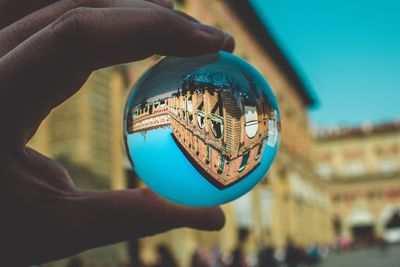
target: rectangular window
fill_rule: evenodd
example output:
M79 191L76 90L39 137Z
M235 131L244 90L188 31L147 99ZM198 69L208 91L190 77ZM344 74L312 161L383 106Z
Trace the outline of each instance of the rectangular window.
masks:
M223 155L220 155L220 159L219 172L222 173L224 169L224 167L225 159Z
M207 145L206 150L206 164L208 165L210 162L211 154L211 150L210 146Z

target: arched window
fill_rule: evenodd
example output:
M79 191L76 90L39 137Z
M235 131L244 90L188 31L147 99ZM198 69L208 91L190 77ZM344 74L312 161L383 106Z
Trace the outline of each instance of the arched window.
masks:
M193 121L193 108L192 95L190 95L187 100L187 109L189 122L192 123Z
M223 119L223 113L222 98L220 93L216 94L217 100L211 111L211 128L213 135L217 138L221 138L223 135L223 129L224 131L223 124L224 124Z
M258 129L258 116L256 107L249 106L245 106L245 131L248 138L253 138L256 136Z
M205 125L205 116L203 111L198 111L197 114L197 121L199 128L204 129Z
M205 125L205 120L204 107L204 103L203 99L202 99L200 104L198 105L197 110L197 122L200 129L204 129Z
M223 134L223 118L222 118L215 116L212 113L211 118L211 127L213 135L217 138L221 138Z

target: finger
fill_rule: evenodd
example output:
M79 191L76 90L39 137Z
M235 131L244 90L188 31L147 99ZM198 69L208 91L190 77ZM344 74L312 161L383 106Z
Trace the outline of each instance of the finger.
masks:
M148 189L138 189L134 190L114 191L96 193L82 193L75 204L77 213L74 217L79 218L79 223L81 227L77 232L80 237L78 241L79 243L83 242L83 249L95 247L118 242L133 238L142 237L152 235L176 228L187 227L202 230L212 231L221 229L225 222L225 217L221 209L217 207L197 208L178 205L162 199Z
M36 1L28 0L2 0L0 3L0 29L4 28L9 25L17 21L35 11L45 7L54 3L61 5L71 6L72 5L81 6L85 6L85 4L88 6L94 5L98 2L103 2L98 0L65 0L61 1L57 0L34 0ZM173 0L147 0L149 1L168 8L173 8ZM112 0L108 1L112 3Z
M173 3L169 0L150 0L146 1L136 0L89 0L62 0L54 3L28 15L0 31L0 39L2 44L0 48L0 57L4 55L26 39L58 18L67 12L76 8L83 7L103 8L112 7L118 7L163 8L161 7L173 8Z
M34 0L36 1L28 0L2 0L0 3L0 30L8 25L9 25L27 15L32 12L41 8L57 1L58 0Z
M8 134L8 142L14 138L20 139L53 108L65 100L77 91L85 81L92 70L116 64L143 59L154 54L177 56L194 56L216 52L224 48L232 37L218 29L210 26L191 22L169 9L91 8L79 8L69 12L19 45L0 60L0 120L7 130L1 134Z
M234 38L230 37L229 36L226 40L225 44L223 48L223 50L231 53L234 51L235 47L235 42ZM175 10L176 13L181 16L185 18L190 21L200 23L196 18L194 18L187 14L178 10Z

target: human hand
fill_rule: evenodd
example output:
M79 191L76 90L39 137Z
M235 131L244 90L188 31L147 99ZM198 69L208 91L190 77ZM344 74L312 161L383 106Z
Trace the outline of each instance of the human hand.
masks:
M17 266L40 263L69 256L90 248L155 234L179 227L189 227L205 230L219 230L224 224L224 216L220 208L192 208L173 204L163 200L147 189L96 192L76 188L65 169L56 162L27 147L26 144L50 111L79 90L93 70L116 64L143 59L155 54L178 56L192 56L216 52L222 49L232 51L234 44L232 37L218 29L198 23L192 18L171 8L171 3L166 0L141 1L137 0L69 0L59 1L51 0L29 1L5 0L0 3L0 204L2 214L0 221L0 261L7 266Z

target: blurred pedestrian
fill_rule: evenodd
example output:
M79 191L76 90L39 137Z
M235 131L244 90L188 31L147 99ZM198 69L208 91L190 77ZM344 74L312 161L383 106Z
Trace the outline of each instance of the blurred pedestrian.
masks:
M237 247L233 252L232 255L232 261L229 267L249 267L248 262L247 264L246 258L243 252L241 247Z
M317 244L313 244L315 245L310 246L307 251L306 254L306 261L309 266L313 266L319 264L321 260L321 255L319 246Z
M224 261L223 253L222 252L219 247L214 247L211 252L212 261L211 263L211 267L225 267L226 265Z
M209 263L208 255L206 255L207 251L206 253L205 249L199 248L197 248L194 252L192 256L191 263L191 267L208 267L210 266Z
M385 239L383 237L379 236L377 238L377 242L381 253L383 256L386 255L387 250L388 246L387 248L387 243Z
M178 266L171 251L166 245L162 244L161 244L157 246L157 259L158 257L156 264L152 267L176 267Z
M295 246L293 242L289 239L287 242L287 244L285 254L285 261L287 265L287 267L297 267L299 264L301 260L301 254L300 249Z
M275 257L275 250L273 247L269 246L265 246L259 251L258 258L258 267L277 267L278 265L278 263Z

